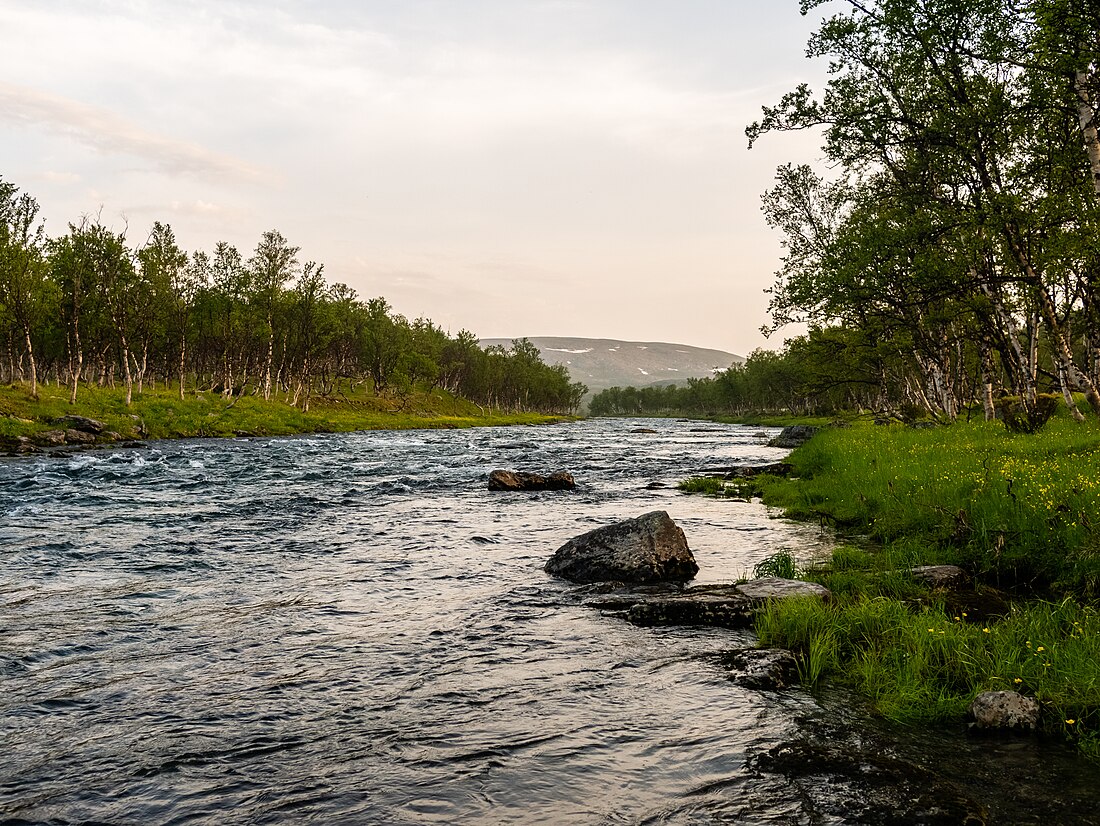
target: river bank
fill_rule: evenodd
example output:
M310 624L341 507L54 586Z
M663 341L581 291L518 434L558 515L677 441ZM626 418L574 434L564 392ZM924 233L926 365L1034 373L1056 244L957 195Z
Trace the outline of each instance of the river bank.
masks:
M95 420L105 425L97 438L102 443L139 439L288 435L369 430L395 430L549 423L569 419L564 416L493 411L441 391L413 392L403 396L381 397L349 390L329 396L312 398L308 412L279 400L266 401L257 395L227 399L217 392L189 392L182 401L174 388L156 388L135 394L132 405L127 408L123 389L81 387L75 405L69 405L69 388L39 384L39 400L33 399L25 385L0 386L0 449L11 451L79 444L79 432L66 442L63 435L69 427L63 417L75 415Z
M766 476L751 481L766 503L784 509L787 515L834 527L850 540L835 549L828 560L800 565L798 576L827 586L835 596L829 605L800 601L778 604L757 617L757 630L764 644L792 648L800 654L804 682L829 679L858 690L886 718L907 723L941 723L964 720L968 705L979 692L1011 690L1036 698L1041 704L1040 731L1073 740L1088 755L1100 758L1100 618L1094 605L1100 592L1100 426L1055 418L1038 434L1012 434L998 423L965 424L927 429L865 425L825 430L789 456L790 478ZM933 587L909 573L915 566L960 565L968 581L949 587Z

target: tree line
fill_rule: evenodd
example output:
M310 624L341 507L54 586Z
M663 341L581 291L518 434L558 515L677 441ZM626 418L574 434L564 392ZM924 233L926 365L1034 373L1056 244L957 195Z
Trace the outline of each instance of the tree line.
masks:
M282 400L307 410L313 397L364 388L377 395L406 395L416 388L429 391L439 388L493 409L574 412L587 389L571 381L565 367L546 365L531 342L519 338L509 347L480 348L477 337L465 329L453 337L425 317L410 320L395 312L384 298L360 299L348 285L326 282L323 265L307 259L277 230L265 232L249 255L227 242L218 242L210 252L182 250L170 226L157 221L140 244L130 245L126 231L108 227L97 217L83 217L59 237L48 237L37 200L0 177L0 382L26 382L36 399L40 381L67 385L71 404L76 402L81 385L122 386L128 406L145 387L173 385L182 399L189 390L217 391L229 398L249 393Z
M1059 393L1077 419L1076 392L1100 413L1100 137L1100 6L1066 0L846 0L843 10L828 17L809 41L808 55L829 60L830 78L821 94L799 85L746 130L751 144L770 132L820 130L827 176L804 165L783 165L762 202L767 221L781 232L786 252L769 300L774 330L791 321L807 322L812 332L787 350L814 359L824 351L833 353L832 393L843 389L876 406L910 404L948 421L973 405L991 419L999 396L1016 397L1027 412L1040 408L1044 389ZM824 5L824 0L802 0L802 13Z

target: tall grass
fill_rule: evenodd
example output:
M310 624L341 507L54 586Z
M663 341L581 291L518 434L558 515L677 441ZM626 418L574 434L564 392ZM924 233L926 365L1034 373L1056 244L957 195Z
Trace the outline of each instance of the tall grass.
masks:
M1004 587L1053 594L1070 592L1089 597L1100 595L1100 426L1094 421L1079 425L1065 418L1055 418L1038 434L1013 434L997 423L963 424L924 430L893 426L859 426L824 431L789 457L799 480L761 479L765 502L784 507L791 516L814 519L888 543L903 539L924 544L926 555L962 563L981 576Z
M770 603L757 615L756 628L762 644L791 648L799 655L801 678L810 686L827 673L867 695L882 715L903 722L941 722L959 719L973 698L981 691L1010 689L1033 695L1043 704L1042 728L1078 739L1089 753L1100 754L1091 733L1100 729L1100 614L1070 598L1059 602L1035 602L1015 607L999 622L971 623L963 613L956 614L932 604L915 611L898 599L865 596L836 599L829 605L813 598Z

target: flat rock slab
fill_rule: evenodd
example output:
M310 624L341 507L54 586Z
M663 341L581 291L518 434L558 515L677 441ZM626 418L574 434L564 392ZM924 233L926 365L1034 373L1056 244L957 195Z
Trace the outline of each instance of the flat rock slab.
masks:
M645 627L658 626L705 626L729 628L750 628L753 620L753 601L739 595L725 596L710 594L685 594L671 597L651 597L632 605L625 616L632 624Z
M620 587L592 594L583 600L584 604L602 610L623 614L628 621L638 626L705 626L729 628L746 628L752 626L754 613L762 604L770 600L811 595L825 600L831 596L823 586L791 580L755 580L740 584L716 584L692 587L663 586L659 589ZM769 582L782 584L768 587ZM765 586L753 587L763 582Z
M760 602L777 599L785 599L799 597L815 597L825 600L831 599L831 592L825 587L816 583L771 577L747 581L737 586L738 591L755 602Z
M595 529L572 539L559 548L545 566L546 573L576 582L587 583L612 581L630 583L681 582L694 578L698 568L683 532L665 511L654 511L639 517Z
M997 691L980 693L972 703L968 711L972 729L991 731L1034 731L1039 723L1040 705L1036 699L1013 691Z
M492 491L534 491L557 490L573 490L576 486L574 478L571 474L561 471L553 472L547 475L506 470L495 470L490 473L488 484L488 489Z

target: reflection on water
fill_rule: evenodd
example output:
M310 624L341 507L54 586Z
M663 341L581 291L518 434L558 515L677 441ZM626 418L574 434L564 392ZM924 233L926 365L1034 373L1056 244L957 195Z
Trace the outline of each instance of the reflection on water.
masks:
M723 630L639 629L570 602L570 585L547 578L541 565L565 539L603 523L665 508L685 530L701 567L698 582L730 581L779 548L811 557L828 546L816 527L770 519L761 506L644 489L653 480L671 484L702 467L778 460L760 429L647 422L658 434L630 434L636 423L600 420L552 427L330 435L309 438L156 443L153 448L7 461L0 466L0 743L0 817L35 822L184 823L799 823L838 822L813 813L785 777L752 770L751 757L802 734L824 711L802 691L776 695L734 687L707 655L751 642L748 633ZM503 494L485 490L486 474L495 467L572 471L581 485L577 493Z

